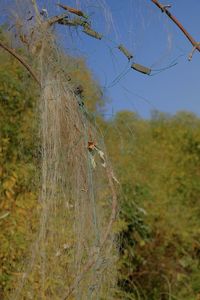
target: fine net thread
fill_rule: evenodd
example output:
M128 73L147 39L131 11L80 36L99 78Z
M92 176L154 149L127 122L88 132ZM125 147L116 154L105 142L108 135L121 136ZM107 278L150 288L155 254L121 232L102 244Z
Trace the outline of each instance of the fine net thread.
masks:
M105 148L100 134L93 121L89 120L87 111L80 106L79 97L73 94L72 89L66 78L60 63L66 63L57 48L52 29L47 26L43 26L38 15L34 27L26 28L26 35L31 37L28 47L29 53L35 57L34 64L40 74L41 92L39 104L40 120L41 160L41 188L39 200L41 208L38 233L36 241L31 250L20 277L17 290L14 290L9 299L113 299L116 279L115 264L117 256L114 233L112 229L117 211L116 194L112 170L107 159ZM92 163L92 156L88 149L88 141L95 142L105 157L103 165L97 151L95 155L96 167ZM23 21L17 31L23 31Z

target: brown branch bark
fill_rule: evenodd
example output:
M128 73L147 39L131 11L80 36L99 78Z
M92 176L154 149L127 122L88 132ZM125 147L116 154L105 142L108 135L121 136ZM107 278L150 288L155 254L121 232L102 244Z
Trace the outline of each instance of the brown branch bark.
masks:
M173 16L165 6L161 4L156 0L151 0L155 5L171 19L178 27L183 33L193 46L194 48L200 52L200 46L198 42L193 38L183 26L175 16Z
M36 75L32 69L24 59L25 58L23 58L12 49L4 44L3 44L1 40L0 43L0 47L2 48L9 53L19 61L27 70L40 87L41 87L41 84L39 80Z
M57 5L65 10L67 10L69 12L73 14L75 14L82 17L86 17L84 13L80 10L70 7L66 5L63 5L58 3Z

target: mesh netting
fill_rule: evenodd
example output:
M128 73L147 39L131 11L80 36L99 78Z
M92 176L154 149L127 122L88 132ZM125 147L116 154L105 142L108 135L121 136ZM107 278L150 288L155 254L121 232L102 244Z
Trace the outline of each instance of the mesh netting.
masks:
M115 273L116 251L115 240L112 227L116 216L117 200L114 183L116 181L106 155L102 137L93 119L83 105L80 95L75 95L71 85L67 78L67 67L65 72L63 66L67 66L66 60L57 47L52 28L41 17L34 1L18 1L14 12L15 18L15 33L24 44L28 54L32 59L32 66L37 72L41 88L41 92L39 104L40 120L41 154L41 189L40 196L41 212L39 228L35 242L32 247L19 278L18 288L10 295L10 299L113 299L116 278ZM28 10L34 18L27 24L24 14Z

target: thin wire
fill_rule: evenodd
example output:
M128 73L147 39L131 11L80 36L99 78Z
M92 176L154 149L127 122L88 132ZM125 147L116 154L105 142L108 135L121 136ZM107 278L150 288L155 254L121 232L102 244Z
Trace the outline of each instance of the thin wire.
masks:
M103 88L108 88L106 89L113 87L121 81L121 79L125 77L131 70L130 68L128 69L127 70L127 65L124 70L107 86Z
M175 59L172 61L170 65L164 68L160 69L153 69L152 71L157 73L152 74L148 75L152 77L153 76L155 76L169 69L174 67L179 64L178 58L179 60L179 58L185 56L182 54L180 55Z
M132 94L143 100L143 101L149 105L154 109L155 109L157 108L153 105L152 104L150 101L151 100L149 100L143 96L142 96L139 94L135 92L131 91L127 88L122 85L121 85L124 90L128 93L132 95Z
M161 71L157 71L157 72L153 74L149 74L150 77L155 76L163 72L164 72L169 69L175 67L178 63L179 62L175 63L172 65L162 69L159 70ZM156 70L151 70L154 71Z

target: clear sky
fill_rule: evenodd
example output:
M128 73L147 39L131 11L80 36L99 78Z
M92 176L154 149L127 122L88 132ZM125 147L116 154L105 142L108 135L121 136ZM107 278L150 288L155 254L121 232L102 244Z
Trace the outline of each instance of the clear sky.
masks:
M100 84L109 102L107 105L107 115L111 114L117 111L126 109L135 111L145 118L150 116L151 111L155 109L164 112L173 114L181 110L185 110L194 112L200 116L200 53L196 51L191 62L188 62L188 56L192 49L191 45L171 20L164 14L149 0L101 0L97 1L93 0L63 0L59 2L65 4L75 7L78 5L81 9L86 10L90 16L93 28L101 33L106 37L101 41L96 40L86 35L79 30L70 30L70 32L63 28L60 34L62 42L66 49L76 55L85 57L87 64ZM175 15L198 42L200 39L200 0L171 0L170 2L164 1L165 4L172 4L171 13ZM161 72L153 71L154 76L147 76L139 73L131 69L126 58L116 47L120 43L124 44L132 53L134 57L133 61L150 67L154 70L164 69L177 62L175 66ZM49 0L41 0L39 3L40 7L46 7L50 14L63 12L58 8L53 5L59 1Z

